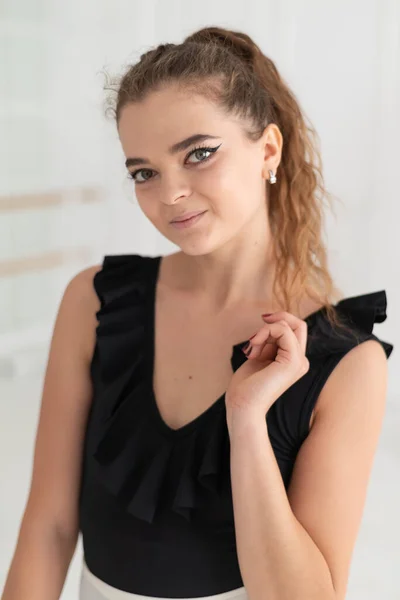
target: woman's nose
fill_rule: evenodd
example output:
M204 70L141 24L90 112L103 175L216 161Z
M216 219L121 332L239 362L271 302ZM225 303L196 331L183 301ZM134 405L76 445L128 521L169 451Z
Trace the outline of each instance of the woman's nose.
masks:
M166 182L160 191L161 199L163 203L168 205L172 205L183 200L191 196L191 190L187 182L182 180L178 181L175 177L175 181L169 180L171 181Z

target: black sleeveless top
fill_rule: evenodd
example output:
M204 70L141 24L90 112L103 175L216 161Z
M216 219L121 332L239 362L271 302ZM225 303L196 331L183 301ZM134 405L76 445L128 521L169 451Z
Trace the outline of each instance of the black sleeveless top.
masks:
M155 292L161 256L107 255L94 278L94 286L101 303L97 314L96 342L91 365L93 396L84 443L79 509L80 527L86 564L92 573L113 587L135 594L177 598L213 595L243 587L236 549L229 462L230 450L224 394L195 419L177 430L172 429L163 421L156 405L152 383L154 348L154 314ZM353 329L353 335L336 335L327 321L324 308L307 316L308 338L306 355L310 362L309 371L280 397L266 413L267 429L286 490L289 483L297 452L308 434L311 414L319 394L330 373L345 354L360 342L370 339L379 340L389 358L394 346L377 338L372 332L374 324L386 320L386 291L375 292L343 299L335 307ZM234 371L247 359L241 350L246 340L232 347L231 363Z

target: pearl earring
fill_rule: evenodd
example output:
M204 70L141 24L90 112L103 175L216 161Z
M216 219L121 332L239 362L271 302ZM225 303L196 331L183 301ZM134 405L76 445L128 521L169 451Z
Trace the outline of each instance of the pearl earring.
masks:
M271 169L270 171L269 169L269 176L270 174L269 182L272 184L276 183L276 177Z

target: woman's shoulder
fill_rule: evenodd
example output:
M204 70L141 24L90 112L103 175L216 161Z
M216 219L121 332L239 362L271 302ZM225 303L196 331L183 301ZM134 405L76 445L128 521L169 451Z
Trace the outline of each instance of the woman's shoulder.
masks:
M309 326L309 337L308 354L320 356L346 352L362 342L372 339L379 341L384 349L388 359L393 349L393 345L379 338L374 331L375 324L383 323L387 318L387 296L385 290L379 290L354 296L345 297L332 306L339 320L339 325L334 325L328 318L325 308L318 310L305 319Z
M62 314L70 330L75 329L79 334L81 339L80 346L85 349L88 358L92 357L95 340L96 314L100 307L100 302L92 284L97 274L102 268L102 264L96 264L91 266L83 268L72 276L66 285L59 305L57 319L59 319Z

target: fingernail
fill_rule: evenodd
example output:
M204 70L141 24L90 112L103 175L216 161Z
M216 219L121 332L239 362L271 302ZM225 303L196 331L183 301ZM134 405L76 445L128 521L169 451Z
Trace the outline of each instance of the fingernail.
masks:
M263 318L271 316L273 313L266 313L261 315Z
M249 342L243 347L242 348L242 352L247 356L249 352L250 350L251 352L251 343Z

